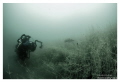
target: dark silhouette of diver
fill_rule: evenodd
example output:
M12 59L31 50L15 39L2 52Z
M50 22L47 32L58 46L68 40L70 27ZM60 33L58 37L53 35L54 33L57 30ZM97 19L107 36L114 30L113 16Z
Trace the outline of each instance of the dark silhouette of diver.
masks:
M41 47L42 49L42 42L41 41L35 40L35 42L32 42L28 40L32 37L31 36L23 34L17 41L18 43L16 46L15 52L19 55L20 58L24 60L26 58L30 58L30 52L34 52L35 51L37 46L36 42L37 42L41 43L40 49Z

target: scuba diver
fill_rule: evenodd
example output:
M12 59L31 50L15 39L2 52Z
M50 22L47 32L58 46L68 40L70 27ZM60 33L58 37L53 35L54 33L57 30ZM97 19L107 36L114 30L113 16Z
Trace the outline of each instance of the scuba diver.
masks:
M17 41L18 43L16 46L15 52L19 55L20 58L24 60L26 58L30 58L30 52L34 52L35 51L37 46L36 42L37 42L41 43L40 49L41 47L42 49L42 42L41 41L35 40L35 42L30 41L28 40L32 37L31 36L23 34Z

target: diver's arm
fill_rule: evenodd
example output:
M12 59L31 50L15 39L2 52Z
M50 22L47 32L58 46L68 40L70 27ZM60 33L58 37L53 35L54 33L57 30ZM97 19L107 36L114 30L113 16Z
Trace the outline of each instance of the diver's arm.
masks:
M28 40L32 37L28 35L25 35L26 38L28 38Z
M41 43L40 49L41 47L42 49L42 45L43 46L41 41L35 40L35 45L37 41L38 42ZM36 46L37 46L37 45L36 44Z
M27 36L24 34L20 37L21 40L23 36Z
M19 42L20 39L18 39L17 41L19 44L20 40Z
M36 48L37 46L36 42L39 40L35 40L35 44Z
M20 42L20 38L21 40L23 36L24 36L26 35L24 34L17 40L18 44Z
M43 43L41 41L35 40L35 44L36 42Z
M32 37L28 35L27 37L30 39Z

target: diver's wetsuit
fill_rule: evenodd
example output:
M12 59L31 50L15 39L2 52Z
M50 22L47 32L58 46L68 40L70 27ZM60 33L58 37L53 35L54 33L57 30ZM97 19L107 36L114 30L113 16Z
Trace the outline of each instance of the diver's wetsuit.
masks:
M34 52L35 51L37 46L36 43L37 42L41 43L40 49L41 47L42 49L42 42L37 40L34 41L36 42L32 42L28 40L31 38L31 37L24 34L17 40L18 44L17 43L16 48L15 52L19 53L17 54L22 54L25 50L26 54L27 52L29 56L30 54L30 52Z
M16 46L15 53L16 51L19 55L20 57L22 53L23 55L24 52L28 54L25 56L29 58L30 56L30 52L29 47L30 43L29 40L31 37L24 34L17 40L18 44Z

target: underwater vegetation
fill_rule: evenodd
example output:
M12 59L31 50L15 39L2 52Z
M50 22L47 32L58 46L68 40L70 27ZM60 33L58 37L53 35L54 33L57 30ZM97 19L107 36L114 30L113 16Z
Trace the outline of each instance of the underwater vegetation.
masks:
M23 62L19 60L17 60L18 68L15 69L19 70L21 71L17 72L13 70L10 69L12 69L10 64L8 64L8 68L7 73L6 71L8 77L6 78L17 79L116 79L117 77L117 26L114 26L110 25L108 29L103 31L93 31L81 39L77 40L77 41L78 43L75 42L76 40L70 39L63 40L63 42L59 44L48 47L46 47L40 50L36 53L32 53L30 59Z

